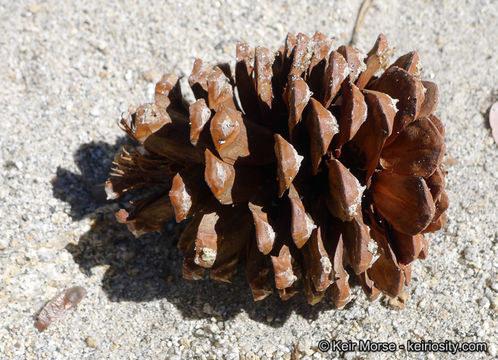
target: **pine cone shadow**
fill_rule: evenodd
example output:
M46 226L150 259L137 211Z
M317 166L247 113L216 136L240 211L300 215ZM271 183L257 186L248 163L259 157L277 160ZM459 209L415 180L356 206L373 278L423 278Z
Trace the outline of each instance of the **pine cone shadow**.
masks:
M54 197L66 202L71 206L70 215L75 220L80 220L101 206L107 203L105 193L103 186L108 176L115 153L124 145L129 144L128 137L121 137L113 146L104 142L92 142L81 145L74 156L76 164L80 171L80 175L58 166L56 176L52 181Z
M320 312L335 307L329 296L314 307L307 304L303 294L299 294L284 302L275 294L259 302L254 302L245 275L244 264L239 265L231 284L216 282L208 279L195 281L189 281L182 278L183 253L175 247L185 224L177 224L172 220L166 223L161 234L154 233L145 235L137 239L127 230L126 226L115 221L114 211L127 206L128 195L114 202L106 201L101 193L92 189L105 181L116 150L127 142L125 137L112 145L103 142L83 144L75 155L75 161L82 174L74 174L68 170L59 168L53 183L54 196L69 203L73 220L78 221L84 218L91 218L93 223L89 231L81 236L77 244L68 244L66 248L83 273L90 277L95 266L109 265L102 279L102 287L111 301L129 301L142 302L165 298L177 308L185 318L197 319L214 317L224 320L232 318L242 311L246 312L251 319L276 327L282 326L290 315L294 312L310 320L317 318Z

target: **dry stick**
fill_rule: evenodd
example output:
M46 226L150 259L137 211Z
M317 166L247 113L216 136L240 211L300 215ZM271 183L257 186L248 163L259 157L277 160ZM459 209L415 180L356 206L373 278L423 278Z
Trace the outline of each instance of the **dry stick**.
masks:
M363 0L363 1L359 9L355 24L349 45L353 47L356 43L356 37L359 29L362 24L364 18L371 4L372 0Z

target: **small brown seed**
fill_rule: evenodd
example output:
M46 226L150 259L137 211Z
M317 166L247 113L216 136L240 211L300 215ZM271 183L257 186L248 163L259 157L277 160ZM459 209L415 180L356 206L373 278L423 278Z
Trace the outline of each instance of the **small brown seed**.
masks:
M49 325L68 310L80 302L86 294L86 289L80 286L76 286L65 290L49 301L39 312L35 322L35 327L41 332L45 330Z

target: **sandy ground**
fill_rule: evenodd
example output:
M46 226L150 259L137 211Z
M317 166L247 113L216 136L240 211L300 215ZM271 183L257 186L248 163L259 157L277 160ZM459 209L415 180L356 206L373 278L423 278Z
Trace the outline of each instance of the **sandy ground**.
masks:
M405 310L393 310L384 298L369 304L356 286L353 302L344 309L335 311L329 299L311 308L300 295L283 304L276 296L254 304L243 274L236 275L232 285L182 280L180 271L181 253L173 246L179 229L171 226L163 235L149 235L136 240L113 220L112 213L119 205L102 202L93 186L104 181L114 152L126 140L115 123L124 109L152 98L154 82L166 70L188 75L196 56L211 62L233 61L237 40L277 48L288 31L309 33L319 30L335 38L337 46L348 42L361 1L240 1L234 2L156 1L0 1L0 257L0 359L216 359L367 358L413 358L418 359L491 358L497 356L498 282L498 150L487 124L487 112L497 97L498 3L494 1L412 1L374 0L358 33L358 48L368 51L380 31L388 36L397 56L416 48L422 58L424 78L439 83L440 103L437 113L446 125L448 170L447 187L451 202L447 229L431 236L430 256L424 261L416 263ZM392 341L399 345L408 341L480 341L488 343L488 352L472 354L410 353L399 349L395 354L319 352L317 346L319 339ZM33 326L34 313L51 297L71 285L84 286L89 293L81 303L41 334Z

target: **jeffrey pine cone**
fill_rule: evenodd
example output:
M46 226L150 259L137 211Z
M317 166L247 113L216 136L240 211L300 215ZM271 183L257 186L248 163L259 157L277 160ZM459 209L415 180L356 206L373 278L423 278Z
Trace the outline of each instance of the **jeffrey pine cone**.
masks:
M155 86L155 101L130 110L120 121L123 130L140 145L135 148L125 148L115 157L115 166L106 185L107 198L114 199L131 189L146 188L149 195L133 202L130 210L119 210L115 216L137 236L153 231L161 231L165 221L174 216L177 222L190 219L177 244L184 253L183 278L202 279L207 268L213 280L229 282L238 262L243 260L254 300L260 300L272 293L273 282L281 298L287 300L303 287L310 305L319 302L330 286L334 304L340 308L350 301L349 274L357 276L368 299L375 300L381 291L392 297L397 296L411 280L411 262L427 257L428 247L424 234L444 227L448 200L441 162L445 149L443 124L434 114L438 101L438 89L435 83L421 79L421 67L417 52L409 52L388 66L388 59L392 52L385 36L381 34L367 55L349 46L332 49L330 39L318 32L312 36L288 34L284 45L276 53L264 48L238 44L235 70L226 64L210 67L197 58L188 81L196 100L190 104L184 99L178 77L167 73Z

